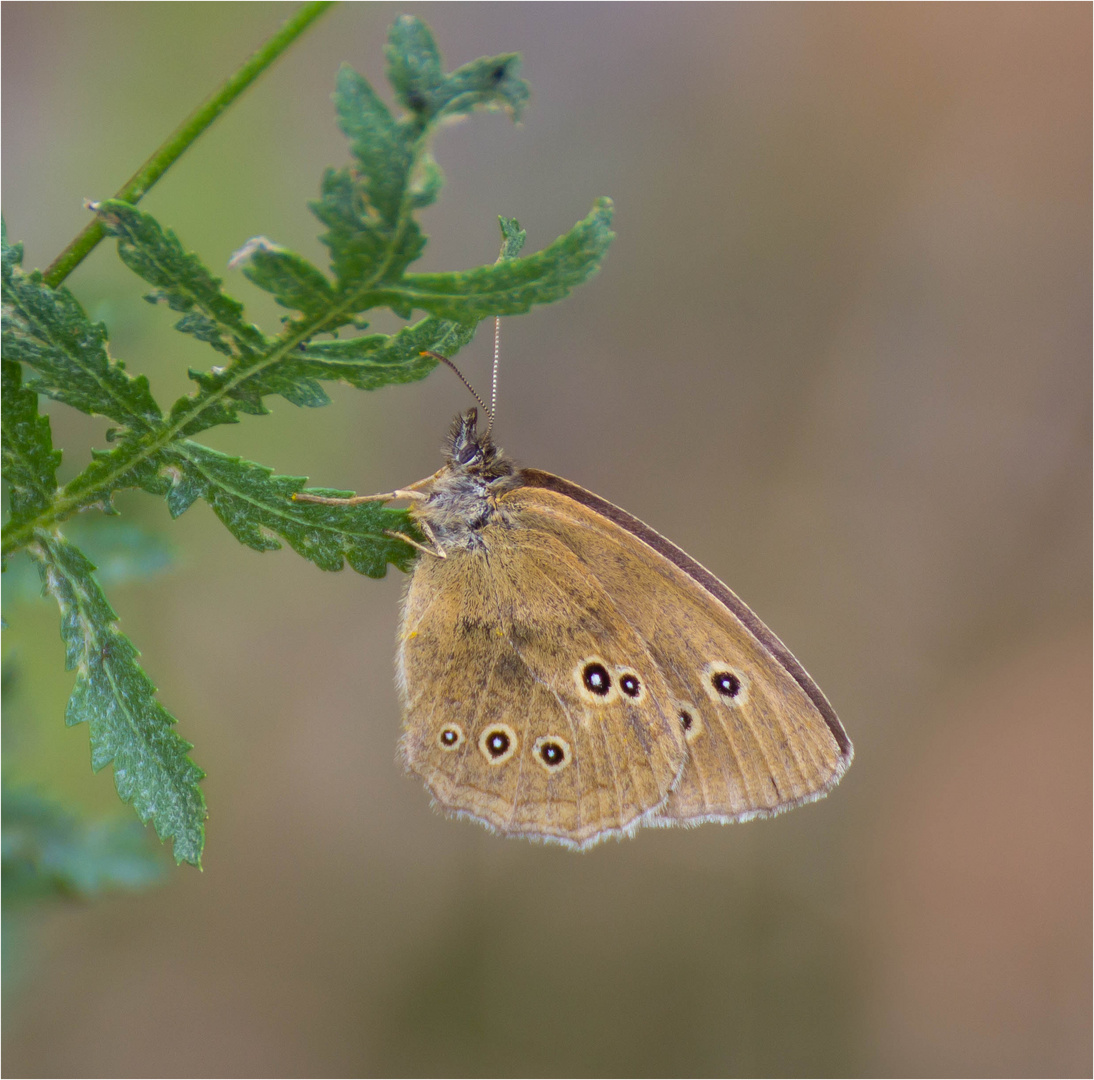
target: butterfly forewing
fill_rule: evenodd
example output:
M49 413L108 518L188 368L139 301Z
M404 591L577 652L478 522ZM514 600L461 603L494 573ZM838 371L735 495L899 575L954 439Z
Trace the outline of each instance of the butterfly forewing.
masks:
M595 495L552 475L525 469L525 484L502 499L520 532L547 534L564 544L605 591L655 664L668 691L661 708L671 711L685 737L689 759L678 785L648 823L666 824L739 819L773 813L821 796L837 781L850 762L851 746L823 695L781 643L720 581L646 526Z

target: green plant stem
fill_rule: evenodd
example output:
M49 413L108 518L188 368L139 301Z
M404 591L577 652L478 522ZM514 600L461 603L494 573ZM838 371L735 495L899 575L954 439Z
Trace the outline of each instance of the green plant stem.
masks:
M298 37L333 4L334 0L315 0L305 4L290 20L208 99L186 119L146 161L113 197L135 205L149 189L182 154L255 79ZM71 242L45 272L44 281L55 289L94 248L103 237L104 229L96 218Z

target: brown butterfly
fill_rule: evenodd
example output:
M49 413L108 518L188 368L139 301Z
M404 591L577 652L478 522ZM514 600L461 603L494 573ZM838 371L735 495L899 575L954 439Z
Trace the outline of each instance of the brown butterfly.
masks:
M478 411L472 408L453 421L443 467L431 477L371 500L410 499L410 515L428 541L416 562L403 604L396 665L403 712L402 759L422 779L444 813L473 819L506 835L553 841L580 848L649 826L690 825L769 816L824 796L853 760L853 747L824 695L785 646L720 580L657 532L606 500L551 473L517 467L477 425ZM333 500L300 494L301 500L346 503L365 499Z

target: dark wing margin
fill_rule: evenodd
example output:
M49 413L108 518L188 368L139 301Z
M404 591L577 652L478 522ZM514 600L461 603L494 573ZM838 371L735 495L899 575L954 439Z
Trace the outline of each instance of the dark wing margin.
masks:
M827 698L787 647L723 582L685 552L645 523L603 498L565 479L541 470L524 468L519 471L519 478L523 486L546 489L565 496L603 516L636 537L679 568L732 612L791 675L820 713L840 749L841 756L848 765L853 757L853 746Z

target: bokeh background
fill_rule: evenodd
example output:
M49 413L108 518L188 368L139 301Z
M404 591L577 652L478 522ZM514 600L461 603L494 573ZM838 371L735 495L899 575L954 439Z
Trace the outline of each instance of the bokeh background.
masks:
M522 126L486 114L443 131L435 148L449 182L424 221L432 240L420 269L463 269L495 258L498 214L518 216L538 250L610 194L619 232L602 272L566 302L505 323L498 439L520 459L593 488L659 528L726 580L788 643L832 699L857 747L856 764L828 800L765 823L644 834L579 855L509 840L439 817L394 761L398 724L391 658L402 579L323 573L290 551L260 555L237 544L202 503L172 524L163 503L137 493L118 500L128 518L169 537L179 553L172 573L108 593L209 779L206 870L172 869L158 889L44 910L21 922L4 1008L6 1075L1089 1075L1091 1060L1091 11L1089 5L369 4L334 8L182 160L142 203L207 260L267 328L278 314L226 261L243 240L260 232L321 260L309 212L322 167L349 159L328 99L343 60L382 86L385 29L404 10L430 22L449 68L482 54L520 50L534 95ZM87 220L81 201L114 192L152 148L295 9L273 4L8 4L3 5L3 211L31 266L46 266ZM208 432L208 443L324 485L379 491L433 472L445 426L466 395L443 369L424 382L368 394L336 387L331 407L306 412L273 398L271 416ZM66 676L53 606L35 600L8 606L24 704L6 732L6 768L97 814L118 810L109 773L90 775L86 729L63 728ZM110 322L113 352L170 402L213 354L178 333L105 243L67 282L94 316ZM84 466L106 425L50 406L66 479ZM488 383L489 329L460 358L474 382Z

